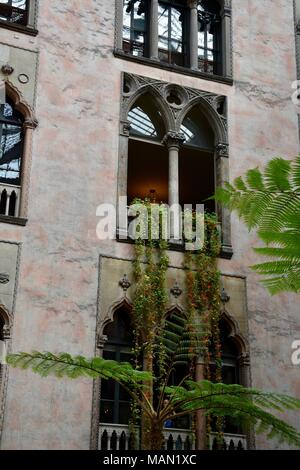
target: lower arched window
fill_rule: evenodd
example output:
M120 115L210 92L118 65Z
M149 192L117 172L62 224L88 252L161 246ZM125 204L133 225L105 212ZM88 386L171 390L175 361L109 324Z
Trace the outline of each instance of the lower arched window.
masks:
M19 217L19 208L21 193L21 178L23 153L24 131L23 127L24 123L24 117L14 107L13 103L8 97L5 103L0 105L0 133L1 139L0 162L0 215L15 217Z
M133 342L132 329L130 325L130 320L127 309L121 306L115 313L113 322L106 326L103 333L108 339L104 347L103 356L106 359L114 360L118 362L130 362L132 359L132 354ZM126 392L118 383L112 380L102 380L101 387L100 420L101 423L119 424L128 425L130 420L131 410L130 396Z

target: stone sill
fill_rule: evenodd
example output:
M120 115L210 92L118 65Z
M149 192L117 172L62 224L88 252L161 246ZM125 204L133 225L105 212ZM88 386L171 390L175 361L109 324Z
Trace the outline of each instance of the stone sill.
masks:
M143 65L150 66L162 69L181 74L199 78L206 80L222 83L231 86L233 85L233 79L229 77L225 77L206 73L194 70L184 67L172 65L144 57L138 57L127 54L122 51L118 50L114 50L114 56L118 58L139 63Z
M28 221L28 219L18 217L14 217L10 216L0 215L0 223L4 223L14 225L22 226L26 226Z
M4 21L0 20L0 27L3 28L11 30L17 32L22 33L33 36L37 36L38 32L39 31L34 28L22 25L20 25L8 22L9 21Z
M221 251L219 257L220 259L224 259L231 260L234 254L233 250L231 246L223 245L222 244ZM180 252L184 253L186 251L181 243L172 242L170 243L169 244L167 252L168 251L173 251ZM127 239L123 238L122 237L121 239L119 235L117 235L117 242L122 243L130 244L133 245L134 241L128 238Z

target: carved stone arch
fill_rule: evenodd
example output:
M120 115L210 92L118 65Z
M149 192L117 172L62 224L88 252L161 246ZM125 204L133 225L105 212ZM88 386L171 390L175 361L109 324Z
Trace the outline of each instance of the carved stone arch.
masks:
M179 303L175 302L175 303L170 304L168 308L165 313L165 318L174 311L178 311L181 315L185 316L185 311L181 305Z
M224 320L228 327L229 327L230 331L229 337L231 338L238 348L240 352L240 357L248 357L249 355L249 343L248 341L242 333L240 329L237 321L227 310L223 310L222 315L222 320Z
M128 114L135 104L142 96L147 95L151 96L155 104L159 109L161 111L166 133L171 130L175 130L175 121L172 113L169 106L160 93L152 84L148 84L141 86L131 95L127 99L123 101L122 112L122 121L128 121Z
M122 297L122 298L113 303L109 308L99 328L99 336L103 336L103 333L105 329L109 324L113 323L115 314L120 308L124 308L125 307L130 315L131 317L131 314L133 307L131 303L127 297Z
M176 123L176 128L179 132L185 118L192 109L199 106L202 112L206 116L211 127L214 132L215 138L215 144L217 145L222 142L224 144L228 145L228 136L225 121L226 123L226 119L219 114L217 110L221 100L224 100L224 97L216 95L212 95L207 98L203 96L199 96L192 99L189 102L179 114Z
M11 99L13 103L16 110L22 114L24 118L24 122L25 126L32 126L32 128L37 127L38 123L33 110L31 106L24 99L21 93L16 86L11 83L7 78L5 84L5 88L7 96Z

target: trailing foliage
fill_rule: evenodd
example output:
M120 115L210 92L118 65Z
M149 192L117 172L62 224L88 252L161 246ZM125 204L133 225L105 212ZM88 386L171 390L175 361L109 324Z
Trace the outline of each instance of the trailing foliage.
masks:
M280 158L275 158L270 161L262 173L258 168L249 170L244 178L240 177L236 179L232 185L227 183L224 188L219 188L216 192L215 199L225 205L230 209L237 212L249 229L256 228L259 237L267 246L254 249L258 254L268 257L270 261L252 266L253 270L268 277L262 281L272 294L284 291L300 292L300 156L294 161L290 161Z

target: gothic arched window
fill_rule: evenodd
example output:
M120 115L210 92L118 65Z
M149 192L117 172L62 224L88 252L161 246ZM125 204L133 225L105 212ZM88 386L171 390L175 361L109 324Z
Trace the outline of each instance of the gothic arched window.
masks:
M168 152L162 142L166 131L164 121L161 113L152 96L147 94L138 99L131 110L128 115L128 120L130 124L130 137L128 143L128 202L130 203L136 198L144 199L147 197L153 200L153 202L168 202Z
M114 360L118 362L130 362L132 358L132 350L134 343L128 310L124 307L120 307L115 313L113 322L106 326L103 333L108 339L104 347L103 356L105 359ZM118 383L112 380L102 380L101 385L100 421L102 423L119 424L128 425L130 420L131 412L130 397Z
M7 216L16 217L19 215L19 207L21 187L21 179L24 135L23 128L24 118L19 112L15 110L14 106L11 100L7 98L5 103L0 105L0 134L1 138L0 161L0 214Z

